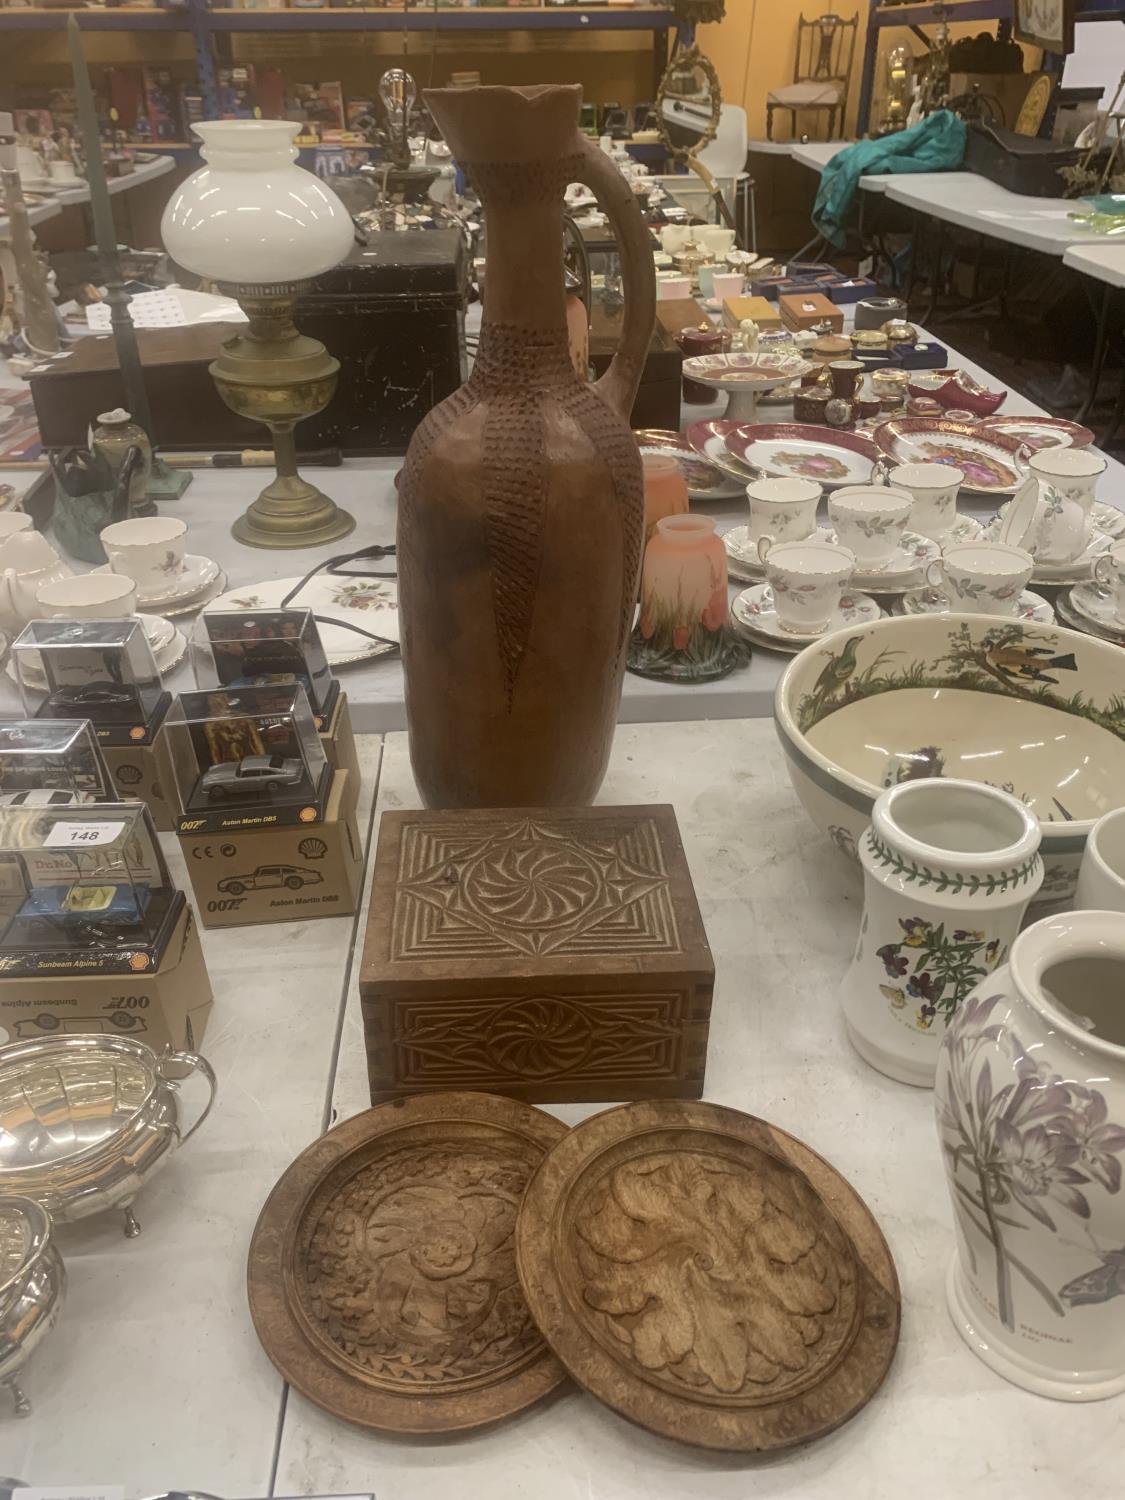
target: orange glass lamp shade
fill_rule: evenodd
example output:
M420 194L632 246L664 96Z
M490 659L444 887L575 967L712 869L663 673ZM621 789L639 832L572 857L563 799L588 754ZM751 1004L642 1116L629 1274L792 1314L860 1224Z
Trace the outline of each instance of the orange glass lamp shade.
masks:
M678 463L673 458L645 453L642 457L644 476L645 522L646 543L652 540L658 521L667 516L682 514L689 512L689 497L686 481Z
M724 676L749 660L749 646L733 634L729 622L726 551L711 517L677 513L658 519L644 556L640 615L630 642L628 666L635 674L667 680L689 682L711 681Z

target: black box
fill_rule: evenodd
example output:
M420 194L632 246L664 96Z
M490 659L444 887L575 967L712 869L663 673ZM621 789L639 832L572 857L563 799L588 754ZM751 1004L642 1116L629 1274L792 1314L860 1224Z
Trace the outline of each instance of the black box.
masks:
M469 261L462 232L452 229L376 233L365 248L357 246L345 262L317 278L300 300L295 321L301 333L320 339L342 365L333 399L323 412L301 424L298 437L303 449L338 448L349 454L403 454L417 425L430 410L459 387L466 378L463 327L468 295Z

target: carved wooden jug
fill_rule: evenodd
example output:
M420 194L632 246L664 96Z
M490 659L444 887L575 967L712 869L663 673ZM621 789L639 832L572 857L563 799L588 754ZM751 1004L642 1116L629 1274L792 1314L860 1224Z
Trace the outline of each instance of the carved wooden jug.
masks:
M426 100L457 161L467 171L484 205L488 239L487 278L479 353L469 382L428 414L413 436L401 481L398 548L402 648L412 763L426 805L439 807L573 805L591 802L602 780L612 740L636 595L643 531L643 473L628 419L654 322L655 286L649 237L631 190L609 160L577 130L579 86L426 91ZM593 386L577 378L568 351L562 258L562 201L569 181L585 182L610 216L620 241L627 298L621 347L605 375Z

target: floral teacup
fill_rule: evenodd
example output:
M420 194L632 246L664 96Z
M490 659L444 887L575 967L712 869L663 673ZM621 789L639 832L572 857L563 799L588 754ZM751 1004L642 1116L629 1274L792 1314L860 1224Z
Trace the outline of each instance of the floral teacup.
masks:
M1040 481L1039 519L1029 544L1036 558L1042 563L1063 564L1079 559L1089 543L1092 532L1092 513L1097 481L1106 468L1106 458L1088 449L1051 447L1032 454L1027 464Z
M759 553L763 558L780 628L804 635L819 634L825 630L836 613L855 566L855 556L846 547L817 540L776 543L767 535L759 542Z
M887 479L890 485L911 495L914 502L910 520L911 530L939 542L956 523L956 503L959 489L965 478L964 471L945 464L927 463L901 464L891 469Z
M867 486L847 486L836 490L829 498L829 515L839 541L854 554L857 566L866 570L880 570L889 564L899 546L913 507L913 497L908 493L892 488L871 485Z
M927 580L945 593L952 611L997 615L1014 615L1034 568L1034 559L1030 553L1010 545L996 542L978 541L954 544L944 550L941 560L929 563Z
M812 481L798 478L767 478L750 483L746 488L750 509L749 535L751 542L758 543L767 535L773 543L800 540L813 535L816 530L816 512L822 491L820 485Z

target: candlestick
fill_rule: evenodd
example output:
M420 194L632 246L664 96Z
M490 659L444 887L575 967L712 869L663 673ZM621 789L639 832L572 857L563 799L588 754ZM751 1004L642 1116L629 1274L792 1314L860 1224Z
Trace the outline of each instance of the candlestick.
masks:
M20 326L25 342L33 354L55 354L60 346L56 314L49 292L46 275L37 250L17 166L17 149L14 139L0 136L0 179L9 226L8 234L18 277Z

